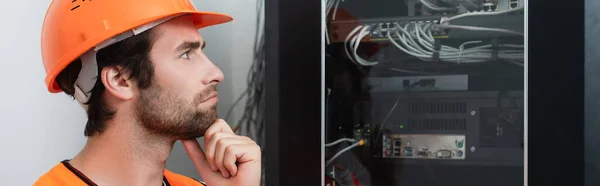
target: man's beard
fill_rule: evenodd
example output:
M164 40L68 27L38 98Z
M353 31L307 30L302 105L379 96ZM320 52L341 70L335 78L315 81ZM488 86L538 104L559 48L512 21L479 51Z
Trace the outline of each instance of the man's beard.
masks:
M137 111L137 118L140 123L146 130L152 134L169 137L173 137L177 139L192 139L204 136L207 129L218 119L217 112L217 104L209 108L201 109L198 107L200 103L213 93L216 93L216 85L211 85L193 98L193 100L189 100L180 96L163 88L157 84L153 83L150 87L146 89L140 90L140 96L136 103Z

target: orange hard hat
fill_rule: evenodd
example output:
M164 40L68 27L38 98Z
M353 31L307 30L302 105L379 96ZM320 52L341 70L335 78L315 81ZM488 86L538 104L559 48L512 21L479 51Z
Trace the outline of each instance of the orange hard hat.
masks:
M230 16L218 13L198 11L190 0L53 0L48 9L43 24L41 42L42 58L47 75L45 81L48 91L54 93L63 92L55 81L58 74L72 62L92 50L97 50L124 39L129 36L142 32L173 17L186 14L191 15L197 28L209 26L227 22L233 20ZM127 35L123 33L132 33ZM95 63L95 54L93 58Z

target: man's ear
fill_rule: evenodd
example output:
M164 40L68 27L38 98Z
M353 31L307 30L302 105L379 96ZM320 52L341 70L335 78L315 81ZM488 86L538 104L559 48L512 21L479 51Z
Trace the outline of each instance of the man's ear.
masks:
M100 77L105 87L105 90L114 96L119 99L126 100L132 99L134 92L133 86L133 82L129 79L127 74L126 74L122 67L116 66L109 67L105 67L101 70Z

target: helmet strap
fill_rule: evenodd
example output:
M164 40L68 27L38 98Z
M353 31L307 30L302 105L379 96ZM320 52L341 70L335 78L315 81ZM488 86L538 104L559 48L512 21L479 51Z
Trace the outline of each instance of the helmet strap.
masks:
M79 103L83 108L85 110L87 110L87 106L85 106L89 99L91 95L91 91L95 84L96 80L98 76L98 68L96 59L96 55L97 51L95 50L90 50L83 54L80 58L82 63L82 67L79 74L77 79L74 85L75 91L74 97Z

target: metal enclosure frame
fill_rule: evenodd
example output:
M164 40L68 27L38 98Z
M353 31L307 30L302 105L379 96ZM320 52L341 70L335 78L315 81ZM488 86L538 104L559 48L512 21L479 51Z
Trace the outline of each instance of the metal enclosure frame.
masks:
M585 0L585 86L585 144L584 160L585 162L585 186L591 186L600 185L600 155L600 125L600 114L598 114L600 107L600 84L598 84L598 80L600 77L600 53L597 51L600 51L600 32L598 19L600 19L600 14L597 12L600 7L600 1L594 0Z

